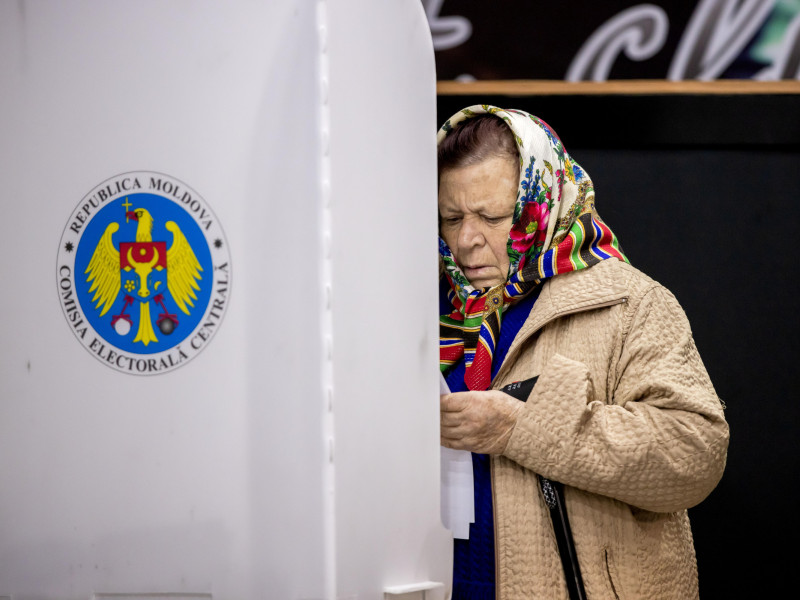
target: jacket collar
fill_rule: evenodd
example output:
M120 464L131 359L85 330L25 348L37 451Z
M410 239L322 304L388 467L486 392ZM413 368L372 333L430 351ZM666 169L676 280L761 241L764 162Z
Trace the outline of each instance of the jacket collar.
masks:
M505 372L513 362L522 344L531 336L551 321L567 315L625 302L629 295L623 272L616 260L608 259L589 268L558 275L546 281L528 317L512 343L503 364L494 380L500 382Z

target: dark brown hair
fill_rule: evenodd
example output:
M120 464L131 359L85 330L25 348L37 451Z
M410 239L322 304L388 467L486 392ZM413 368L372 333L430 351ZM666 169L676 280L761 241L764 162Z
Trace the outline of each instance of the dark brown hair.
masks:
M446 170L474 165L488 158L499 157L507 157L517 162L519 161L519 155L512 131L501 118L488 114L481 114L458 123L455 128L441 142L438 146L438 171L439 175Z

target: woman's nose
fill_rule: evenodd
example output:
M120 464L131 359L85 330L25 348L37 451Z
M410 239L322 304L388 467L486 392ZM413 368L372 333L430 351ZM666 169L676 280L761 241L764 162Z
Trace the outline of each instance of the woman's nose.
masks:
M464 248L481 245L485 242L485 237L481 226L480 219L470 218L468 217L463 219L461 228L459 232L459 246Z

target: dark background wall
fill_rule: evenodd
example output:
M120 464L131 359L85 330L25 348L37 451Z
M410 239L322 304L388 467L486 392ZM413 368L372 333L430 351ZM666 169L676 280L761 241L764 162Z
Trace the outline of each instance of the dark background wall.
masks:
M735 2L728 0L661 0L645 3L640 0L572 0L567 4L510 0L488 3L483 0L422 0L431 25L439 80L473 78L478 80L643 79L800 79L800 49L796 19L800 13L800 8L794 0ZM596 72L593 67L606 62L600 56L610 58L610 64Z
M797 241L800 218L800 96L667 96L645 96L439 97L439 123L464 106L481 103L524 109L543 118L557 131L569 152L590 174L595 184L597 209L618 236L631 263L668 287L678 298L690 319L696 342L719 396L726 402L731 435L727 469L720 484L707 500L690 510L698 558L701 598L778 598L793 588L798 524L798 465L797 435L800 418L800 395L797 391L800 327L797 311Z

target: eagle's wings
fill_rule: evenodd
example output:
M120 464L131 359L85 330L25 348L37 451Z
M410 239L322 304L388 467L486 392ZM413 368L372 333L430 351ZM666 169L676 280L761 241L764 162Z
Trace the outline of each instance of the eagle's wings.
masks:
M203 270L189 243L177 224L173 221L168 221L165 225L166 229L173 234L173 241L167 252L167 286L174 301L185 314L190 314L187 306L194 307L193 300L198 299L194 291L200 289L197 283L202 277L200 273Z
M112 235L120 228L118 223L112 222L107 227L99 242L85 271L87 282L92 283L88 293L95 292L92 301L97 309L102 307L100 315L104 315L112 306L119 293L121 286L120 259L119 254L112 241Z

